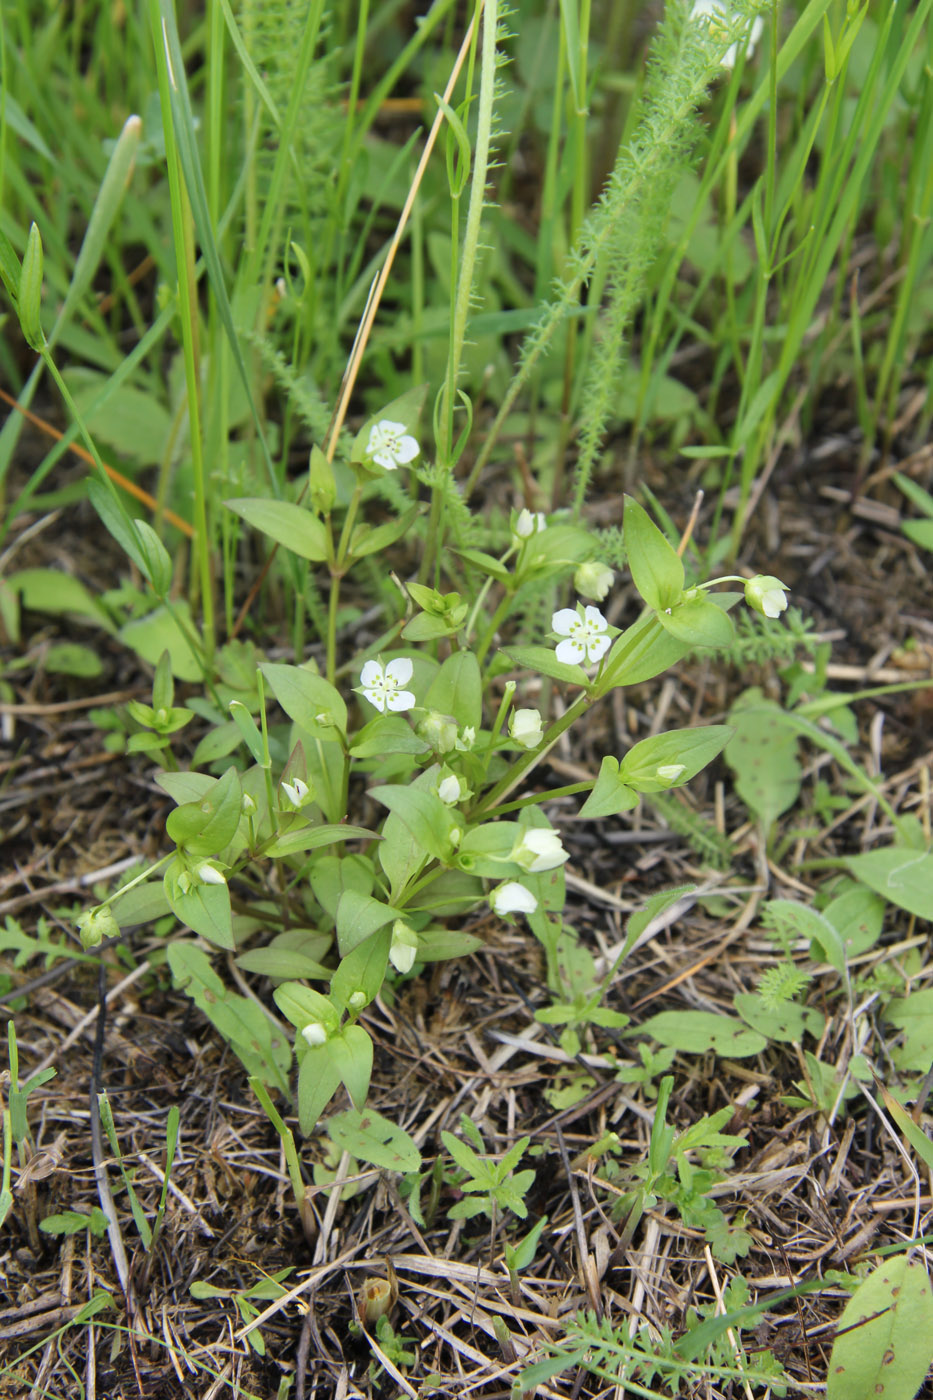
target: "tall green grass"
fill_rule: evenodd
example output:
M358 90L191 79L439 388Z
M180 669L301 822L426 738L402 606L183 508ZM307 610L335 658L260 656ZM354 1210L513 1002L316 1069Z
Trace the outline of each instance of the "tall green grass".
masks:
M738 554L749 517L787 439L815 423L824 385L849 383L865 461L889 449L902 385L914 378L931 286L933 137L929 0L905 7L822 0L768 11L764 41L732 71L718 68L717 36L672 5L648 60L630 36L648 31L645 11L597 0L520 0L508 10L488 0L460 78L442 109L443 136L424 170L355 382L350 412L370 411L424 380L435 412L423 575L436 570L442 544L461 538L491 461L513 470L515 444L528 462L537 501L581 512L596 486L635 484L642 443L666 443L672 489L697 456L717 502L706 534L710 554ZM251 545L222 500L231 495L295 496L309 441L326 442L357 326L386 253L461 38L452 0L436 0L414 31L394 3L282 5L213 0L194 18L161 0L117 11L89 2L74 16L24 0L3 6L0 228L20 256L33 218L45 247L45 326L53 353L103 456L194 525L189 593L201 618L207 654L236 627L237 571ZM74 424L26 478L15 467L23 420L11 413L0 435L1 539L24 513L75 498L82 486L57 487ZM325 615L306 565L282 561L293 642L299 648ZM42 371L5 335L0 367L7 390L57 417ZM152 421L133 440L142 400ZM516 471L515 495L530 488Z

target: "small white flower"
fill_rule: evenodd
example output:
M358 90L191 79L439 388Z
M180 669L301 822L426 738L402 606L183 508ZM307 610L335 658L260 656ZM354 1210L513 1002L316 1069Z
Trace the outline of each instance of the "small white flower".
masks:
M318 1023L311 1023L303 1027L301 1034L310 1047L317 1047L323 1045L329 1037L326 1028L322 1025Z
M518 744L527 749L535 748L542 740L542 718L540 712L535 709L519 709L514 711L510 719L509 730L510 737Z
M519 864L530 873L537 873L553 869L565 863L569 857L561 842L560 837L556 831L546 828L529 828L517 839L509 856L509 860Z
M659 780L670 783L674 783L681 775L685 771L686 765L682 764L670 764L659 766L656 771L656 775Z
M476 736L476 731L474 726L466 726L458 736L455 743L455 750L463 752L467 752L472 750L475 744Z
M694 0L691 11L691 20L698 20L707 24L711 31L733 25L736 15L730 5L721 0ZM744 45L747 55L751 56L764 30L763 19L759 16L754 19ZM720 61L722 67L732 69L737 61L741 40L729 46Z
M403 920L397 920L393 923L389 959L398 972L405 974L410 971L416 959L418 948L418 936L415 930Z
M607 565L595 560L589 560L579 565L574 575L574 587L580 596L600 602L605 599L614 580L614 572Z
M209 862L204 861L192 872L197 883L208 885L226 885L226 880L222 872Z
M371 430L367 445L367 455L375 462L387 470L393 470L412 461L418 454L420 450L417 440L405 431L405 425L388 420L380 420Z
M518 882L506 881L489 894L489 903L495 914L500 917L515 913L531 914L537 909L538 901L532 892Z
M385 667L377 660L368 660L362 668L360 688L364 697L380 711L404 712L414 707L417 699L413 693L403 688L411 679L413 672L413 664L410 658L401 657L390 661Z
M534 512L522 508L513 527L513 534L518 542L523 542L535 534L545 530L547 523L545 514L541 512Z
M745 582L745 600L754 610L769 618L777 618L787 607L785 587L780 580L772 576L763 576L759 575Z
M607 635L609 623L595 606L587 605L582 617L578 609L561 609L554 613L552 619L552 629L558 636L566 638L556 646L556 658L563 664L595 663L601 660L611 643L611 638Z
M285 781L281 781L281 788L291 807L297 810L304 806L310 796L310 787L301 778L295 777L291 783Z
M456 775L450 774L441 780L438 786L437 793L441 801L447 805L452 805L460 801L460 780Z

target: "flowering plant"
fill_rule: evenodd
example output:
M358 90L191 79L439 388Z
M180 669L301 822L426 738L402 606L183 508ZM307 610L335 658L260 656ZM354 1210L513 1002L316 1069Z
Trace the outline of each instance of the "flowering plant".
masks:
M728 612L742 596L687 582L682 557L634 499L625 503L624 544L637 603L621 629L593 601L555 607L549 632L524 642L514 631L522 596L566 583L621 619L625 604L610 595L615 572L596 557L600 542L578 524L523 508L489 532L492 552L463 547L468 591L443 591L413 577L396 596L381 635L361 638L362 652L338 669L336 622L341 581L359 562L400 542L414 507L375 527L358 518L367 493L422 455L414 431L422 396L413 394L390 405L358 433L347 464L355 485L349 495L320 455L312 452L310 504L230 502L282 546L331 575L328 622L320 655L290 666L255 655L252 698L233 698L223 744L207 748L190 772L163 771L156 779L176 804L166 825L175 849L164 858L161 886L150 880L113 898L83 920L82 937L89 947L136 914L141 896L215 947L233 955L241 972L272 979L274 1005L294 1030L299 1122L309 1133L342 1084L357 1109L366 1101L374 1055L365 1012L387 982L412 977L428 962L464 955L479 946L489 918L525 921L544 947L554 993L565 996L557 949L569 932L563 920L564 868L573 855L549 816L550 788L531 781L556 740L612 690L658 676L694 648L727 645L734 629ZM643 797L686 783L720 752L731 731L718 725L653 735L603 759L598 772L569 791L580 794L579 818L604 819L633 808ZM288 1078L283 1036L263 1053L218 1014L218 1022L251 1072L279 1087ZM744 582L747 604L771 618L786 605L783 584L765 576ZM159 664L151 714L175 715L171 678L167 660ZM565 691L559 708L541 690L541 678ZM270 915L271 889L281 891L283 917ZM169 961L190 979L192 960L178 955ZM539 709L520 702L520 691L532 690ZM345 491L341 521L334 523L340 489ZM272 884L260 873L270 861L276 873Z

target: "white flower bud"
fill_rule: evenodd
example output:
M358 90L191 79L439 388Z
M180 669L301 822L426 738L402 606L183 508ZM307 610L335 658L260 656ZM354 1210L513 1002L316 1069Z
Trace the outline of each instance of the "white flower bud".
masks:
M520 865L530 873L537 873L555 868L566 862L569 857L561 842L558 833L548 828L529 828L517 840L509 856L510 860Z
M659 766L656 771L657 778L665 782L673 784L681 775L685 771L686 765L682 764L669 764Z
M389 959L398 972L405 974L410 971L416 959L418 948L418 936L415 930L403 920L395 920L393 925Z
M540 712L535 709L518 709L511 714L509 726L509 734L513 740L524 748L531 749L537 747L542 738L542 718Z
M460 779L454 774L449 774L439 783L437 791L439 799L447 805L453 805L461 799Z
M318 1023L311 1023L303 1027L301 1034L309 1046L316 1047L323 1045L329 1037L326 1028L322 1025Z
M205 860L192 872L196 882L207 885L226 885L226 879L218 868Z
M546 529L547 522L546 517L542 512L533 512L527 509L522 509L519 514L513 526L513 536L520 543L528 539L533 535Z
M532 892L518 882L508 881L500 885L489 894L489 902L494 913L500 917L515 913L533 914L538 906L538 901Z
M605 599L614 580L614 571L600 561L590 560L579 565L574 575L574 584L576 592L583 597L592 599L599 602Z
M776 577L759 575L745 582L745 599L748 605L761 614L770 618L777 618L787 607L785 587Z

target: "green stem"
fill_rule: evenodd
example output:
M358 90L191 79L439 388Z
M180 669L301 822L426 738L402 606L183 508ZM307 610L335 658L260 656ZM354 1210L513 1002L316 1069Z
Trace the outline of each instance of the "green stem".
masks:
M587 693L582 693L559 720L553 722L546 732L540 745L522 756L490 791L479 805L469 813L470 822L475 822L488 814L546 755L565 731L573 725L592 703L592 697Z

